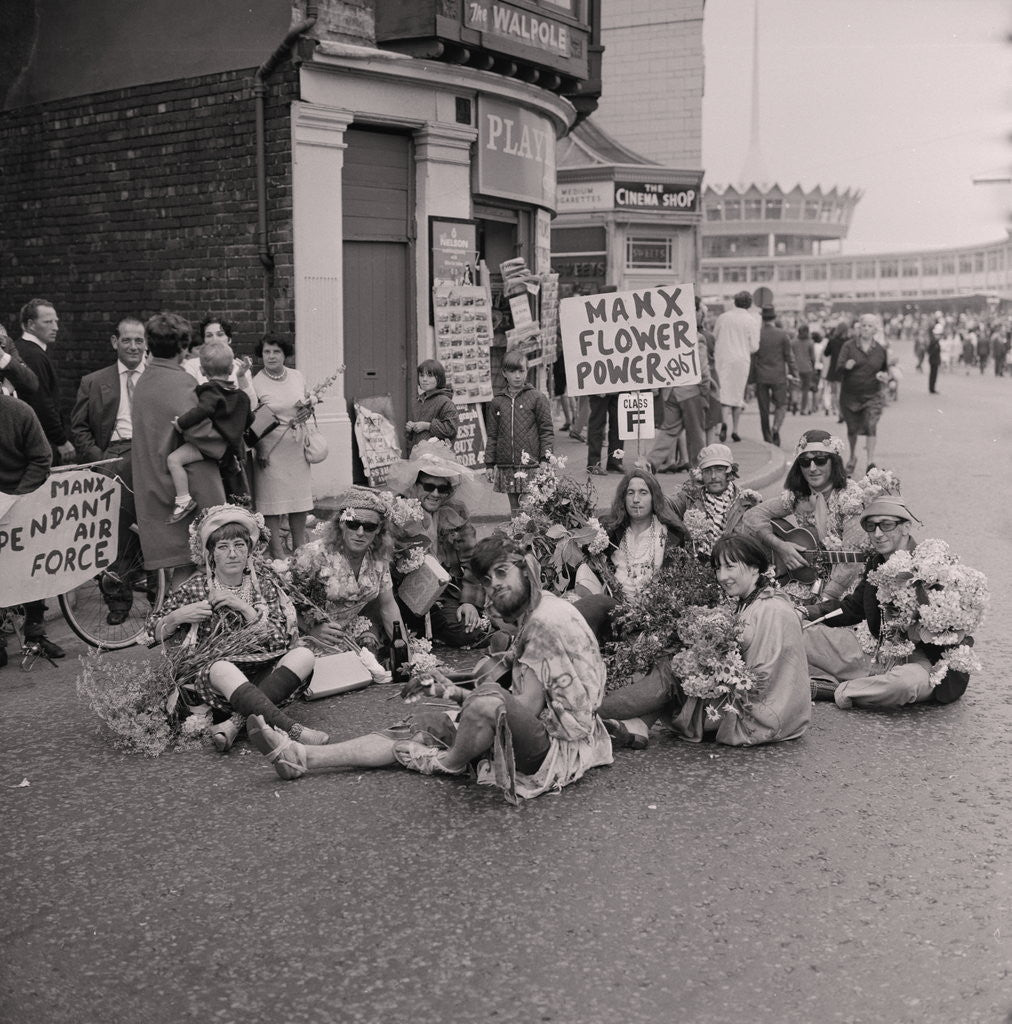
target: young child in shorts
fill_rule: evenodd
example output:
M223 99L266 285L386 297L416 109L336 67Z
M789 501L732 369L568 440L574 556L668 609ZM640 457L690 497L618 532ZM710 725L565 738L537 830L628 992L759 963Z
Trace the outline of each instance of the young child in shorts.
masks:
M171 424L184 436L184 443L167 456L168 469L175 489L175 506L166 523L177 523L195 511L198 506L190 494L186 467L190 464L208 458L220 463L223 456L231 450L241 459L244 448L242 436L252 420L251 404L248 396L229 380L235 355L226 343L208 340L202 347L199 354L201 371L208 381L196 387L197 405L174 419ZM185 439L187 431L205 422L210 422L217 437Z

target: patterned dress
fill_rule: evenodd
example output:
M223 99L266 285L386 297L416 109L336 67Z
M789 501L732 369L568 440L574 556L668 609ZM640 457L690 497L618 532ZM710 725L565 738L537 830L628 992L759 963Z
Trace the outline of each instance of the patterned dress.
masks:
M295 610L289 598L268 578L261 578L261 598L254 607L266 608L267 634L256 647L228 660L254 682L272 669L276 663L298 640ZM156 642L156 628L165 616L180 607L208 600L209 590L206 574L198 573L169 593L162 606L148 618L147 631L151 644ZM192 679L176 679L177 683L194 697L218 710L231 711L228 702L211 687L209 679L210 666L214 662L208 662ZM229 629L241 629L246 623L242 616L233 609L223 609L196 625L196 642L198 646L205 641L222 625ZM175 647L184 643L191 628L185 624L164 642ZM301 693L308 680L283 703L288 703Z
M366 606L384 593L392 593L393 587L389 563L376 557L370 549L366 551L357 574L345 556L338 551L328 550L326 554L329 561L330 576L327 581L327 612L332 622L353 636L358 643L367 643L371 639L376 640L375 625L361 613Z

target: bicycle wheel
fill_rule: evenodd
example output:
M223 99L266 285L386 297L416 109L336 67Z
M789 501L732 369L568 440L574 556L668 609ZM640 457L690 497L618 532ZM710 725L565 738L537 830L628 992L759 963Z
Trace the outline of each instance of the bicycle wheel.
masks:
M119 573L103 572L77 588L58 598L61 610L72 631L86 643L99 649L115 650L129 647L144 639L147 616L163 602L166 589L166 572L162 569L145 571L139 550L126 567L118 566ZM114 621L124 613L125 617L119 622Z

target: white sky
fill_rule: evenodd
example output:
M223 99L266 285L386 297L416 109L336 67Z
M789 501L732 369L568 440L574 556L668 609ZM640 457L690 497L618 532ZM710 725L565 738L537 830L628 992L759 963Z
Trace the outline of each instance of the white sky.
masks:
M864 194L856 208L844 252L858 252L983 243L1003 239L1012 205L1012 185L972 185L973 175L1010 171L1012 47L1005 39L1012 25L1012 8L1006 0L754 0L760 4L760 141L769 179L787 189L797 184L861 188ZM738 184L748 148L751 102L753 0L706 0L704 13L705 85L703 108L703 164L709 185Z

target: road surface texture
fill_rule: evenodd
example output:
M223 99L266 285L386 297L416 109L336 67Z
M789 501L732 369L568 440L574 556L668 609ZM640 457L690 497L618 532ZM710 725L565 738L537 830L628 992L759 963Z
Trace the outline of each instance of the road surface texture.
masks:
M1008 613L1012 587L1009 498L1012 382L979 376L944 375L932 397L908 357L901 397L883 415L878 464L898 470L924 537L940 536L991 578L992 614L977 640L985 666L958 704L873 714L818 704L810 732L799 741L752 750L690 745L658 733L646 752L625 752L563 793L511 809L493 790L391 770L321 775L286 784L242 741L225 757L209 749L146 758L116 753L102 742L74 693L76 643L60 667L0 671L0 793L2 876L0 1020L14 1024L113 1024L256 1021L445 1024L488 1022L752 1024L963 1024L1004 1021L1012 1006L1012 887L1009 880L1012 767ZM296 707L296 716L343 739L399 717L387 687ZM801 429L835 424L815 416L789 417L782 434L789 450ZM759 428L753 411L742 424L753 439Z

